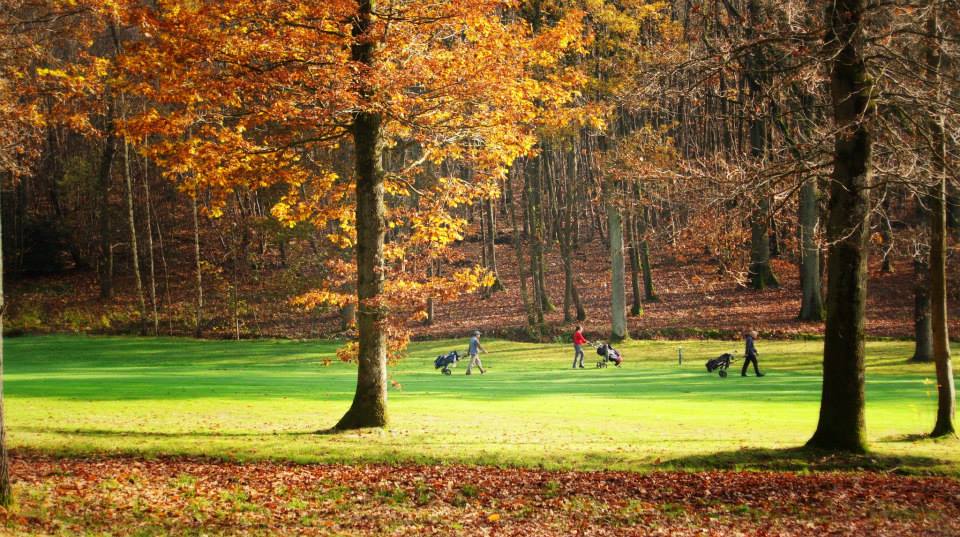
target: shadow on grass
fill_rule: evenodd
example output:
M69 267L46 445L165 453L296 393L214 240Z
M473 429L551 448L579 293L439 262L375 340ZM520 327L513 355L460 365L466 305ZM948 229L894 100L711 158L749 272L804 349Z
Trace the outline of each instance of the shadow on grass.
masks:
M24 432L54 434L84 437L99 437L103 438L116 437L169 438L188 438L192 437L215 438L265 437L276 436L288 437L293 436L304 436L316 434L317 431L269 431L247 432L197 431L170 432L130 430L88 429L78 429L22 426L24 427L12 427L8 429L17 432Z
M878 440L878 442L883 443L923 442L940 443L954 441L960 439L960 437L956 434L938 437L934 437L927 433L914 433L910 434L896 435L884 437Z
M936 458L910 455L902 456L879 454L870 452L862 454L839 453L803 447L779 449L747 448L737 450L681 457L663 461L662 465L669 468L685 470L705 470L710 469L733 470L804 471L869 471L908 474L942 474L947 471L945 462Z

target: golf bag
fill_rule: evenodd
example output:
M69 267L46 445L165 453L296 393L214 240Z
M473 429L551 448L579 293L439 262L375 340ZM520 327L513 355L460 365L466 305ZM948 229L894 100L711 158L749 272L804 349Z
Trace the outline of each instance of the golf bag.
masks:
M609 344L605 343L601 343L596 349L598 355L603 358L597 362L597 367L600 368L607 367L612 361L617 367L621 366L623 359L620 353Z
M711 359L706 362L706 368L709 374L717 370L720 377L727 377L727 370L735 359L732 353L725 353L718 357Z
M449 354L439 356L434 360L435 369L441 369L442 374L449 375L452 373L451 368L455 367L460 357L457 351L451 351Z

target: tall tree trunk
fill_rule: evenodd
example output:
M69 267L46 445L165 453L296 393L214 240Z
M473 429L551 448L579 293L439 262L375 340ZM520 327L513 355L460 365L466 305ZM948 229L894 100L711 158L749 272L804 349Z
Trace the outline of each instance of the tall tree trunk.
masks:
M534 308L529 297L527 285L527 275L525 269L525 262L523 254L521 231L516 213L516 201L515 190L513 186L513 170L511 170L506 183L508 197L507 201L511 223L514 249L517 261L520 297L527 319L527 325L532 337L538 338L539 334L534 332L538 329L534 313ZM525 198L522 194L520 198ZM525 164L529 165L529 161Z
M768 233L769 211L769 201L764 197L760 202L759 207L755 209L750 219L751 233L751 260L749 270L749 276L750 286L754 289L760 290L770 287L778 287L779 283L771 268L770 261L770 243Z
M825 331L822 396L818 427L807 445L825 449L855 452L863 452L866 448L865 401L864 379L865 371L864 331L867 284L869 196L872 172L872 139L866 116L871 110L871 83L865 66L862 22L866 0L836 0L827 7L828 32L825 40L834 53L831 65L831 94L836 128L834 162L827 228L829 242L827 312Z
M799 198L799 211L801 252L800 275L802 296L801 309L798 316L798 320L809 321L823 321L823 306L821 292L820 248L816 239L816 232L818 224L818 194L815 179L810 178L801 187Z
M644 208L641 216L639 222L640 227L638 231L640 235L640 258L644 287L644 298L646 302L659 302L659 298L655 291L652 279L652 271L649 257L649 245L646 236L648 225L648 208Z
M574 140L573 147L565 151L564 160L568 165L563 170L561 182L556 190L558 207L557 220L558 238L564 273L564 301L563 305L564 323L570 323L581 314L582 309L576 289L574 278L574 253L576 249L575 239L576 229L575 218L577 203L576 189L578 185L579 169L579 159L578 142ZM574 313L576 307L576 318Z
M535 191L532 174L534 168L530 165L536 162L535 166L540 167L540 158L538 157L534 160L528 161L525 170L525 182L524 197L529 230L529 252L533 294L532 298L533 310L536 322L537 329L541 334L544 323L544 305L550 301L544 297L545 291L544 281L542 273L542 266L538 261L541 257L542 249L540 238L541 230L537 223L537 204L535 200Z
M892 223L889 216L890 210L890 194L885 184L880 194L883 200L881 204L880 217L881 235L883 247L881 266L881 273L890 274L894 272L892 261L894 248Z
M546 151L537 158L537 175L530 178L529 184L528 199L530 206L531 245L531 260L534 266L533 273L538 298L540 305L538 309L538 319L541 325L543 321L541 317L543 313L557 310L549 298L546 283L546 269L544 258L545 229L543 212L544 206L541 193L540 184L544 178L546 165L545 160Z
M164 286L164 300L168 308L172 302L170 292L170 287L169 268L166 259L160 218L159 218L148 195L148 201L151 205L148 209L155 217L155 224L162 270L163 270ZM173 336L173 315L167 315L168 323L168 334Z
M426 303L426 318L423 323L427 326L430 326L434 324L435 320L435 301L433 296L428 296ZM435 260L430 259L428 267L428 277L432 278L439 275L439 259Z
M149 273L150 291L150 295L152 310L152 318L155 336L159 336L159 323L157 303L157 289L155 269L155 261L153 237L153 230L151 210L151 198L149 184L149 163L146 157L144 157L143 168L143 174L145 201L145 226L147 233L147 242Z
M946 213L947 207L946 187L947 181L946 154L946 142L943 113L938 110L932 112L928 122L933 149L932 163L934 183L930 198L930 290L933 349L938 384L938 405L937 418L931 436L936 437L956 434L953 422L955 413L955 389L949 345L946 267L947 245ZM940 25L936 5L931 5L927 27L928 34L936 36L936 40L927 52L928 77L937 85L937 96L942 97L942 85L941 76L943 31Z
M486 252L485 256L486 264L486 268L494 275L494 284L488 289L492 292L501 291L505 289L498 272L495 249L496 233L496 224L494 206L493 200L489 199L483 201L485 214L484 223L486 227L485 238L485 246Z
M113 107L110 103L107 112L107 119L105 129L107 134L98 169L97 188L99 199L98 213L100 237L100 261L98 265L98 272L101 299L109 299L113 297L111 229L109 200L112 170L116 149L116 141L113 123Z
M919 254L914 257L913 263L914 271L914 316L915 338L915 354L910 358L910 362L933 362L933 338L931 318L929 266L928 261L923 255Z
M652 279L652 271L649 259L649 246L647 240L643 240L640 245L640 256L644 287L645 302L659 302L659 298L655 291Z
M640 271L641 273L640 262L639 248L637 240L635 217L631 217L628 223L629 241L629 254L631 275L632 297L633 299L630 312L631 316L637 316L643 314L642 298L640 286Z
M147 312L139 263L139 254L134 212L134 201L133 197L134 191L130 164L129 159L129 144L125 138L123 139L124 157L124 174L127 190L127 198L128 220L130 235L130 248L132 259L132 269L134 274L140 317L140 326L139 331L140 335L146 335Z
M766 116L759 115L761 110L767 110L763 103L763 94L768 86L769 76L766 72L766 60L764 47L756 46L747 59L745 77L749 93L749 105L753 108L749 112L749 133L750 155L759 169L767 152L768 132L768 121ZM749 279L751 288L760 290L769 287L778 287L778 282L771 268L770 261L771 256L769 226L770 220L767 187L761 185L759 195L760 200L750 217L751 237L751 256L749 270ZM748 0L749 23L746 27L747 38L753 38L755 29L764 23L765 16L759 0Z
M577 287L575 283L572 288L572 296L574 303L576 311L576 319L579 321L584 321L587 317L586 312L579 294L579 292Z
M619 209L614 203L615 185L610 184L606 189L605 198L610 240L609 245L612 271L611 286L611 331L610 340L615 341L621 341L628 338L626 317L625 276L625 268L622 219Z
M12 495L6 437L4 398L4 384L3 373L4 359L3 350L4 346L3 335L3 324L6 307L3 285L3 260L2 241L0 241L0 506L9 507L12 502ZM2 224L2 214L0 214L0 224ZM2 236L2 228L0 228L0 236ZM0 202L0 208L2 208L2 202Z
M351 127L355 148L356 191L358 332L358 377L355 395L351 407L334 428L340 430L368 427L381 427L387 424L387 345L385 327L387 311L380 302L384 289L384 261L383 257L385 234L384 172L382 163L383 119L379 112L361 109L356 115ZM351 47L351 58L360 65L371 66L375 63L375 44L370 33L373 28L374 0L360 0L357 14L352 23L353 43ZM362 81L361 95L365 100L374 97L374 86L367 81Z
M192 197L192 212L194 228L194 246L195 268L196 295L195 324L194 336L198 338L202 337L203 329L203 294L202 277L201 254L199 228L198 203L198 198L200 194L199 186L197 184Z

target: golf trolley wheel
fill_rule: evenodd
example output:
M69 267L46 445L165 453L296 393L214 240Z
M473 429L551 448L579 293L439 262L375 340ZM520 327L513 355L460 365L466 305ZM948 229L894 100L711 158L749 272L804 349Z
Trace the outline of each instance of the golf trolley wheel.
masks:
M444 375L448 375L448 376L452 374L452 371L449 369L443 369L442 372Z
M719 373L718 373L721 378L726 378L727 376L727 371L725 370L720 370Z

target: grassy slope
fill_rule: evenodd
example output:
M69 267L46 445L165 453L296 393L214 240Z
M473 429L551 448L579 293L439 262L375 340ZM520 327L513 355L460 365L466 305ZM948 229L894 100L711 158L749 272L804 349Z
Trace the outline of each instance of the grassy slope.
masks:
M323 365L336 348L332 343L278 341L217 342L176 339L97 338L69 336L48 336L8 339L5 386L11 446L58 453L109 452L208 455L242 459L273 458L300 461L439 461L587 469L600 468L808 467L868 466L909 471L960 474L959 441L910 440L932 427L936 402L932 365L905 365L902 360L911 354L910 342L873 342L868 345L868 426L874 454L865 458L839 460L789 449L802 444L814 430L819 406L819 342L759 342L762 366L770 373L764 379L708 376L701 365L705 359L734 348L731 342L634 342L621 348L628 360L622 369L569 371L569 346L487 342L489 374L464 377L462 366L450 378L433 371L432 357L466 343L445 341L413 344L410 356L391 371L401 388L390 390L391 427L387 430L329 435L311 434L334 423L347 408L354 388L355 366L348 364ZM683 346L687 365L676 367L676 347Z

